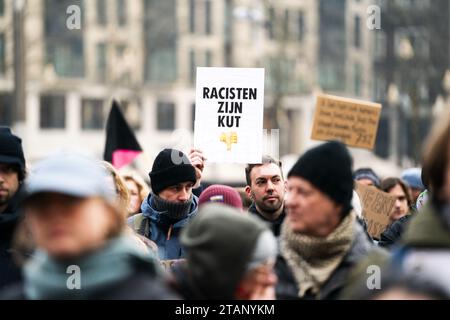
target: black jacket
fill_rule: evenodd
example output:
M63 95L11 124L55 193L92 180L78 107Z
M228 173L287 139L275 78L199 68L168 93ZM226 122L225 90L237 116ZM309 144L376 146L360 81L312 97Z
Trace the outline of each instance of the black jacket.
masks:
M370 253L372 249L376 248L372 242L370 242L359 223L355 223L355 237L349 251L346 255L343 260L330 277L323 285L321 289L318 298L308 293L301 299L308 300L331 300L338 299L340 293L346 282L348 274L359 261ZM299 290L293 273L284 258L279 254L275 267L275 270L278 277L278 283L276 289L277 300L284 300L299 299L298 294Z
M379 246L387 248L389 248L396 244L400 239L404 232L412 216L410 215L406 215L396 221L387 227L386 229L380 236Z
M256 216L268 224L268 225L277 238L280 234L281 230L281 226L284 220L286 215L285 210L283 207L283 211L276 221L272 221L267 219L259 213L254 202L253 204L249 207L248 212Z
M22 218L22 214L19 209L20 203L24 196L23 188L21 187L12 198L4 212L0 214L0 290L13 283L20 281L21 275L19 267L14 263L11 252L11 245L15 230Z
M89 300L177 300L181 298L169 287L164 278L158 277L148 270L136 265L136 269L132 276L129 277L124 280L105 286L89 295L86 299ZM24 292L23 283L19 283L6 289L0 293L0 300L27 300Z
M185 263L179 263L174 266L170 271L173 277L173 285L172 285L179 295L181 295L183 299L188 300L205 300L209 298L204 296L189 282L188 276L189 278L187 267Z

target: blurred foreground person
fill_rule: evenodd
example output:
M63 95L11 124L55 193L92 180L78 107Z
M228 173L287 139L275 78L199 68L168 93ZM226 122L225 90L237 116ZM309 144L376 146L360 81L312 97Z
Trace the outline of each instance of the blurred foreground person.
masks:
M364 257L375 247L366 235L351 206L353 192L352 159L347 149L343 144L336 142L329 142L309 150L296 163L288 174L288 189L286 201L287 217L282 227L280 248L281 252L277 262L276 269L279 280L277 287L277 299L336 299L342 289L346 276L357 262Z
M445 297L450 299L450 166L450 109L440 116L424 144L423 161L422 160L424 181L429 191L424 207L416 214L412 216L398 244L391 252L391 257L387 259L372 255L361 265L346 289L345 298L352 298L359 299L363 296L361 292L365 292L366 296L384 293L383 282L379 290L367 290L367 266L374 265L379 267L382 275L394 271L407 278L426 283L428 288L432 288L435 298Z
M11 288L3 294L2 299L30 299L34 300L49 299L169 299L177 297L168 288L154 257L143 250L129 237L124 234L125 220L118 207L115 189L107 171L96 161L86 157L73 154L60 154L48 158L39 163L26 183L27 197L24 202L24 210L27 223L37 247L36 253L26 263L23 270L23 283Z
M6 127L0 127L0 290L10 284L20 280L20 268L15 264L12 253L12 243L15 230L22 219L22 214L19 209L20 203L24 195L23 181L25 177L25 160L20 138L12 134L11 130Z
M186 262L176 265L172 271L176 281L176 286L183 297L187 299L258 300L268 300L275 299L275 290L276 278L273 268L276 257L277 247L275 238L270 230L258 219L249 215L244 215L235 209L221 204L208 204L201 207L197 216L182 233L181 241L187 251Z

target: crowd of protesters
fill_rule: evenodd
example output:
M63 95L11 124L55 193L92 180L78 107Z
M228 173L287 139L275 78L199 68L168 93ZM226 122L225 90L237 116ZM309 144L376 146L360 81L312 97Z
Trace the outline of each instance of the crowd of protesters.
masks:
M232 300L313 299L450 299L450 117L440 117L425 144L422 168L406 169L400 177L380 177L370 168L353 168L353 160L346 146L336 141L326 142L306 151L288 172L283 172L281 161L265 155L260 164L248 164L245 169L246 186L239 189L224 185L202 186L202 177L207 155L193 149L187 154L175 149L164 149L156 157L149 173L149 185L135 172L117 170L111 164L74 153L60 153L49 156L28 169L20 138L13 134L10 128L0 126L0 299L228 299ZM364 206L356 191L356 183L373 187L392 196L395 202L389 215L389 224L378 238L372 238L367 229ZM379 286L368 286L372 266L381 269Z

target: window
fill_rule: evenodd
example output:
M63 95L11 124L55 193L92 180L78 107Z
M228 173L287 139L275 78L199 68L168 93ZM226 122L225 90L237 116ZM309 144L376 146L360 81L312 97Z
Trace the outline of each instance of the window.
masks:
M212 4L210 0L206 0L205 3L205 34L209 35L212 33L211 30L211 17L212 13L211 6Z
M104 103L103 100L95 99L82 99L81 117L82 129L87 130L99 130L103 128L104 120L104 112L103 107Z
M97 45L97 75L98 81L104 82L106 80L107 74L107 54L106 50L107 48L105 43L100 43L98 44Z
M177 33L176 4L175 0L145 0L144 26L145 54L145 78L146 82L159 84L166 83L172 83L176 81L178 73L177 68Z
M139 130L141 127L141 123L142 107L138 99L134 98L127 99L129 100L123 99L118 102L125 117L127 122L133 130Z
M107 11L106 0L97 0L97 9L96 7L97 13L97 22L98 24L103 26L107 25Z
M166 131L170 131L175 129L175 107L174 103L158 101L157 106L157 129L159 130Z
M284 39L289 39L290 33L289 26L290 22L290 18L289 9L286 9L284 13L283 29Z
M205 66L207 67L211 67L212 65L212 52L210 50L206 50L205 55Z
M304 14L301 10L298 14L298 39L301 43L304 39L305 30L304 19Z
M117 12L117 18L118 24L119 26L123 26L127 24L127 10L126 1L124 0L117 0L117 8L116 6Z
M12 106L12 94L4 93L0 93L0 126L11 126L12 124L13 116L12 111L13 113Z
M65 129L65 97L58 95L42 95L40 101L40 127L43 129Z
M6 59L5 40L5 36L2 32L0 35L0 75L3 75L6 71Z
M354 45L356 48L360 48L361 46L361 19L359 16L355 16L354 19Z
M354 83L354 94L357 96L361 96L362 92L361 88L362 76L362 68L360 64L358 63L357 62L354 66L354 77L353 75Z
M189 79L191 83L191 84L195 83L196 75L196 66L195 55L195 51L191 49L189 53L189 64L190 68Z
M189 29L190 33L195 33L195 14L196 8L195 1L197 0L189 0Z
M274 39L275 37L275 11L273 7L270 7L269 10L268 15L268 19L267 26L269 39Z

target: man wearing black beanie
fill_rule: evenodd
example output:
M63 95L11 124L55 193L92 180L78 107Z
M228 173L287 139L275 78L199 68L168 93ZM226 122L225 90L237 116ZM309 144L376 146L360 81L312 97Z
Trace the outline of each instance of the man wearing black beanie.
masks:
M306 152L297 162L288 174L288 192L286 201L287 217L282 227L280 247L281 254L277 262L277 274L279 278L277 289L277 295L279 299L293 298L308 299L336 299L344 283L345 277L351 268L372 249L373 245L366 236L361 226L356 221L356 215L352 209L351 203L353 192L352 159L346 147L338 142L328 142Z
M11 244L14 232L20 221L22 216L19 207L21 200L24 196L24 192L22 187L22 183L25 177L25 160L20 137L13 135L9 127L0 127L0 289L20 280L20 270L15 264L11 255Z
M136 215L129 218L128 223L135 231L156 243L158 247L158 255L161 260L171 260L183 258L185 254L183 249L179 242L179 235L183 227L197 214L198 204L198 198L192 192L193 187L201 178L201 173L203 169L203 163L205 159L202 152L196 150L192 150L188 157L183 152L173 149L165 149L158 154L154 161L151 172L149 173L152 191L144 201L141 206L142 214Z

